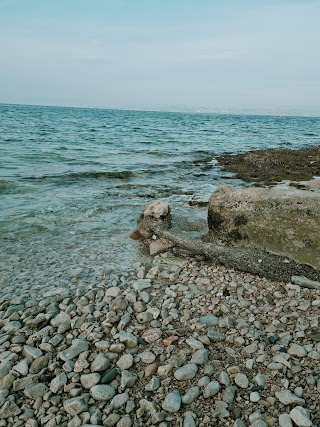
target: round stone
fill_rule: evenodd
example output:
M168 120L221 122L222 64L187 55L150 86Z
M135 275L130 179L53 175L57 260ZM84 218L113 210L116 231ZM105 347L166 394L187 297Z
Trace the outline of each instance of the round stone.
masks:
M110 400L114 397L115 393L115 389L111 386L106 384L94 385L90 390L90 394L93 399L101 401L105 401Z
M220 385L217 381L213 380L204 388L203 395L205 398L209 398L209 397L213 396L218 393L220 389Z
M179 392L178 391L174 391L167 394L164 401L162 405L162 408L166 411L172 413L178 412L180 410L181 404L181 396Z
M86 389L90 389L95 385L99 383L101 377L100 374L96 373L90 373L92 374L87 374L81 375L80 379L82 386Z
M125 354L122 356L120 358L117 362L117 366L122 370L127 370L131 368L133 364L133 356L129 353L130 354Z
M237 373L235 377L235 382L239 387L244 388L248 388L249 384L249 381L246 375L241 373Z
M198 369L196 364L194 364L190 363L192 364L187 364L178 369L174 372L174 376L178 381L187 380L194 378L197 373Z
M182 398L182 403L186 405L189 404L190 404L196 400L200 394L200 388L197 386L193 386L195 387L191 387Z
M258 402L260 400L260 396L258 392L251 392L250 395L250 401L253 402Z

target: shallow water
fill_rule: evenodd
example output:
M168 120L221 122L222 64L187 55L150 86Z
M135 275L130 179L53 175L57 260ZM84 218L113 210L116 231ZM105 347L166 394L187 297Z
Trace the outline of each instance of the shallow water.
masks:
M173 206L175 216L180 218L182 228L200 232L205 225L206 209L191 208L188 203L194 195L210 194L221 185L245 185L216 166L216 156L223 153L238 152L262 148L280 147L295 148L320 144L320 118L223 115L132 111L8 105L0 105L0 140L1 158L0 181L0 270L3 283L11 284L27 283L36 288L52 283L67 286L70 279L77 276L80 281L100 280L113 264L118 268L124 268L142 255L137 251L138 245L127 237L135 225L136 219L146 204L157 198L166 198Z

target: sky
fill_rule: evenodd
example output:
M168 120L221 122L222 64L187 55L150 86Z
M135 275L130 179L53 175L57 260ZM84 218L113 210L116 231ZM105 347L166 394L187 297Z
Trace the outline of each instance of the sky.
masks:
M240 112L283 113L320 115L320 24L320 0L53 0L0 0L0 103L10 103L117 108Z

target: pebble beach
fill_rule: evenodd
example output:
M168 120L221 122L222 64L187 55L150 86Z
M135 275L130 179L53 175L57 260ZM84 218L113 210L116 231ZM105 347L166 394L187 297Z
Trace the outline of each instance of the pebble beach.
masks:
M273 148L305 148L319 144L319 118L221 115L29 106L1 105L0 140L4 166L0 181L2 204L0 211L0 427L156 426L163 427L225 426L238 427L304 427L320 425L320 330L319 326L320 292L288 283L277 283L169 252L151 257L128 237L144 205L161 198L174 206L174 226L194 237L206 232L207 201L210 194L222 185L245 187L241 170L228 170L230 159L218 161L219 156ZM262 165L270 152L260 151ZM252 159L249 153L247 169L252 170ZM312 160L314 168L318 167L318 157ZM298 172L306 170L304 162Z
M165 253L155 257L150 265L135 264L122 272L108 271L96 282L83 286L79 285L76 270L67 287L51 286L24 294L19 287L2 286L0 303L0 426L54 427L109 426L125 427L136 426L169 426L302 427L320 426L320 339L319 326L320 292L288 283L271 282L259 277L233 271L198 260L180 257Z

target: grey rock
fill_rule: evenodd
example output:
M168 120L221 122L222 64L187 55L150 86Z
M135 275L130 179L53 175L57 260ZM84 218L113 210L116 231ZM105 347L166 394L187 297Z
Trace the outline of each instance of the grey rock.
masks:
M183 427L196 427L196 424L194 418L191 413L186 413L184 419L183 423Z
M197 365L203 365L208 361L209 357L209 352L208 350L203 348L198 350L192 355L191 362Z
M213 380L204 388L203 395L206 399L207 398L211 397L218 393L220 389L220 385L217 381Z
M87 394L83 395L68 399L63 401L63 406L64 408L67 413L73 416L85 411L88 409L88 397L90 397Z
M246 427L245 423L240 419L238 419L240 418L236 419L233 425L233 427Z
M104 423L103 425L108 427L112 427L117 424L117 423L120 419L121 418L120 415L115 413L111 413L104 421Z
M65 350L60 353L60 358L64 361L71 360L78 356L81 353L85 351L89 350L89 343L86 341L76 339L78 340L74 340L72 344L69 348Z
M181 396L179 392L177 391L172 391L174 392L169 392L166 396L164 401L162 405L162 408L166 411L171 413L175 413L179 411L181 406Z
M320 342L320 332L312 332L311 334L310 332L309 338L314 341L316 342Z
M156 377L154 377L149 381L150 382L146 384L145 389L147 391L153 391L157 390L160 386L160 379Z
M244 388L248 388L249 384L249 381L246 375L241 373L237 373L235 377L235 382L239 387Z
M209 330L207 333L207 335L211 342L220 342L225 341L225 334L223 332L216 330Z
M133 356L129 353L127 354L125 354L122 356L120 358L116 363L118 367L122 370L126 370L130 369L133 365Z
M199 397L200 393L200 389L198 386L194 386L187 390L187 391L183 397L182 398L182 403L186 405L190 404L196 400Z
M139 352L138 357L140 357L141 361L142 362L147 364L152 363L154 362L156 358L155 354L149 351L145 351L145 352L140 353Z
M291 278L291 282L298 285L302 287L306 287L306 288L319 290L320 288L320 282L311 280L303 276L292 276Z
M36 375L31 375L20 379L16 379L13 383L13 390L15 391L24 390L27 385L39 382L41 375L39 374L34 374Z
M29 372L32 374L36 374L40 372L43 368L47 367L49 362L49 357L47 354L34 359L33 361L29 368Z
M306 409L301 406L297 406L291 410L289 415L298 427L310 427L312 426L312 422L310 419L310 412Z
M88 404L89 396L88 394L84 394L76 397L72 397L71 399L68 399L63 402L63 406L66 412L69 414L73 416L85 411L88 409Z
M260 396L258 392L251 392L250 395L250 401L255 403L259 401L260 400Z
M228 417L230 416L230 412L227 410L228 406L228 405L226 402L222 401L215 401L215 411L214 409L213 414L216 418L217 415L219 418L223 418Z
M293 355L291 356L304 357L308 354L307 353L305 349L305 348L295 343L294 343L292 344L291 344L288 350L288 354Z
M151 287L151 283L150 279L140 279L133 283L133 289L139 292L149 288Z
M123 390L127 388L133 387L138 378L138 377L135 373L125 370L124 369L121 373L121 375L120 388Z
M29 370L29 368L28 364L27 359L24 359L19 362L19 363L14 366L13 365L13 369L19 373L23 376L27 375ZM0 377L1 379L1 374Z
M39 398L41 398L46 394L49 389L45 384L39 383L32 383L34 384L30 384L25 387L24 392L25 396L30 399L35 400Z
M205 315L207 316L202 316L198 319L198 323L203 324L207 326L217 326L219 322L219 318L213 315Z
M104 401L111 400L114 396L116 392L115 391L115 390L112 386L105 384L94 385L90 390L90 394L93 399L100 401Z
M9 361L4 361L0 363L0 379L4 378L10 371L12 367L12 363Z
M108 288L105 293L105 297L109 297L107 296L113 297L117 297L120 293L121 292L119 287L114 286L109 288Z
M29 345L24 345L23 350L23 352L24 356L29 357L33 357L31 358L35 359L43 355L43 353L40 349L33 347Z
M204 387L210 383L210 379L209 376L203 376L205 377L201 377L198 381L198 386L200 387Z
M128 393L125 392L125 393L118 394L114 396L111 402L111 405L113 405L114 409L118 409L125 405L129 399L129 397Z
M218 324L220 328L223 328L228 329L232 328L235 322L235 318L231 316L224 316L226 317L219 318L219 322Z
M53 379L50 384L50 389L53 394L58 393L68 381L67 377L65 373L61 373L63 374L60 374Z
M19 321L11 321L6 324L6 325L2 327L2 331L4 332L13 333L15 331L20 329L22 325L21 324Z
M264 386L266 383L266 376L262 374L258 373L260 374L257 374L254 378L254 380L258 386Z
M85 374L81 375L80 380L80 381L82 385L85 389L90 389L95 385L99 383L101 377L100 374L96 373L92 373L90 374Z
M0 410L0 420L2 420L19 415L21 413L21 409L12 401L7 400L1 407Z
M226 386L229 386L230 384L230 379L228 373L224 371L221 371L218 378L220 383Z
M277 391L275 394L279 401L285 405L303 405L305 402L305 400L299 397L294 394L289 390L283 390L281 391Z
M119 369L115 368L113 368L111 369L101 376L100 384L108 384L112 382L118 375L119 373Z
M264 421L260 419L259 419L255 421L251 424L251 426L249 427L268 427L267 423Z
M119 427L131 427L132 425L132 421L130 417L131 416L125 415L127 416L124 416L118 421L116 426Z
M238 387L229 385L224 389L222 393L222 397L223 401L229 404L233 403L235 396L235 395L237 391L237 388Z
M293 427L292 421L290 415L286 413L282 413L284 414L280 414L278 419L279 421L279 427Z
M177 369L174 373L174 377L178 380L180 381L187 380L194 378L197 373L198 369L197 365L192 363L191 364L187 364Z
M97 355L91 364L90 368L91 372L98 372L105 371L110 365L110 360L103 355L105 354L99 353Z
M202 342L192 337L186 339L186 343L194 350L198 350L202 348L204 348L204 346Z
M66 313L62 311L54 317L50 322L53 327L57 327L61 324L71 323L71 319L69 315L69 314Z

